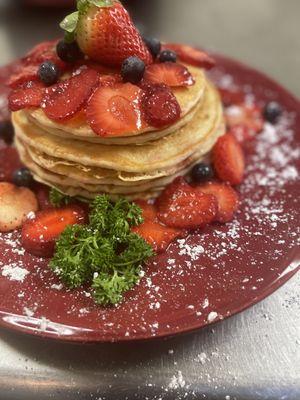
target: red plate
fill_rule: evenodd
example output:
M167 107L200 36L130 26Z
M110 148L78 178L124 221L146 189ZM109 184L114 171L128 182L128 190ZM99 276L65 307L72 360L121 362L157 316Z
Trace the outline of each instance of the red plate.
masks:
M126 295L124 302L117 307L105 309L95 306L88 292L61 289L57 278L48 270L46 262L23 253L18 244L19 233L0 235L0 325L39 336L72 341L98 341L107 342L143 339L172 335L197 329L237 313L265 298L290 278L299 268L300 251L298 246L300 211L300 186L297 173L299 169L300 109L299 101L280 86L262 74L241 64L217 55L218 67L213 73L213 78L224 86L232 83L255 95L256 101L264 103L274 99L282 105L285 111L279 125L276 129L270 125L252 142L248 142L246 149L248 168L245 183L240 187L242 204L236 219L225 226L216 225L192 235L184 241L172 244L166 253L157 257L146 269L146 276L136 288Z

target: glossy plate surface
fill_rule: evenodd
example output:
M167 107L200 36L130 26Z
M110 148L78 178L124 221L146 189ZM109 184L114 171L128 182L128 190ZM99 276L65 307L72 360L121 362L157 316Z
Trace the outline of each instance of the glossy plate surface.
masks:
M136 288L127 294L124 302L117 307L105 309L95 306L88 291L69 291L62 288L57 279L47 268L47 262L32 257L23 251L18 241L19 233L0 234L0 325L23 332L62 340L107 342L142 339L172 335L197 329L237 313L265 298L290 278L299 268L299 246L300 198L300 185L298 176L300 155L300 103L291 94L261 73L228 58L217 56L218 66L211 75L222 88L234 85L255 96L255 101L262 104L271 100L279 101L285 111L277 126L266 124L264 131L253 141L246 144L247 162L247 178L240 188L241 198L241 207L234 221L224 226L215 225L190 236L183 241L173 243L165 254L158 256L146 267L146 276ZM4 87L2 83L10 69L1 69L0 74L0 114L5 116ZM0 151L0 181L3 176L5 150Z

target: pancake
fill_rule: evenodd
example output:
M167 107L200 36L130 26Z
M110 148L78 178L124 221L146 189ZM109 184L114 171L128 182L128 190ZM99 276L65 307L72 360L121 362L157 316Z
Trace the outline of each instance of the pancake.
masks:
M134 144L138 145L153 141L170 134L174 132L190 122L201 105L203 98L201 98L197 104L185 115L178 121L174 124L162 130L147 132L135 136L115 137L101 137L93 133L92 136L83 137L73 134L77 132L75 127L72 133L62 129L59 125L48 119L45 121L45 115L40 118L36 118L34 113L40 113L40 110L31 111L30 109L24 110L29 121L43 129L50 134L65 138L84 140L93 143L100 143L106 145L121 145ZM71 129L70 125L68 129Z
M96 144L82 141L63 138L50 134L29 122L24 111L13 112L12 118L15 128L16 134L26 145L50 156L86 166L102 168L141 174L170 168L181 163L195 152L195 148L199 148L199 157L206 154L212 147L217 139L215 133L223 120L222 105L217 91L210 83L204 95L203 103L191 121L179 130L168 136L140 146L132 145L125 146Z
M54 184L46 179L42 179L40 176L33 174L33 176L36 181L46 185L52 187L65 194L72 197L76 197L80 199L87 199L91 200L95 198L98 194L89 192L83 189L78 187L66 186L61 186L58 184ZM121 197L126 197L129 201L138 200L149 200L158 197L162 191L162 189L158 191L153 190L145 191L138 193L131 194L124 196L125 195L108 194L112 201L116 201Z
M35 125L41 127L49 133L56 135L62 138L70 138L105 144L121 144L134 144L145 143L168 135L178 130L192 119L196 111L196 106L200 104L205 92L206 86L206 78L203 70L191 66L187 66L194 77L196 82L193 86L181 88L171 88L180 105L182 111L180 120L175 124L163 130L156 130L152 126L138 132L127 133L121 137L103 137L97 136L86 122L84 118L76 118L67 122L61 123L50 120L45 114L41 108L37 109L27 109L25 112L28 119Z
M136 183L132 182L123 182L120 180L113 183L108 181L104 182L96 180L91 181L86 179L82 179L82 175L78 176L70 174L60 174L53 172L53 171L43 167L31 157L31 152L26 149L20 140L16 139L16 146L19 152L22 162L34 173L44 179L45 179L53 184L58 184L61 186L77 186L92 193L98 193L121 194L125 195L150 190L160 190L174 180L178 176L182 176L186 175L194 164L204 160L203 156L200 160L196 151L192 161L192 159L188 160L185 167L177 170L174 169L173 173L168 176ZM223 129L221 126L218 132L223 133Z
M24 145L20 140L16 140L17 147L20 153L26 152L32 161L44 169L57 174L67 176L77 181L89 184L110 184L124 186L135 186L139 184L161 180L165 177L172 176L177 172L182 171L200 161L204 161L207 157L206 155L200 158L197 152L192 155L181 163L165 170L157 171L143 175L111 170L92 167L88 167L58 159L49 156L43 153L37 151L29 146Z

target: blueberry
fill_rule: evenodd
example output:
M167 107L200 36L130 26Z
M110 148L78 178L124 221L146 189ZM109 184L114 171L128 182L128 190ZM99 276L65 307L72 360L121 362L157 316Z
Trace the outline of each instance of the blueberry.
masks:
M84 56L79 47L76 41L69 43L63 40L62 40L58 42L56 49L58 57L63 61L67 63L73 63L83 58Z
M161 50L161 43L158 39L154 38L145 38L144 36L144 41L150 52L155 59L159 54Z
M266 121L271 122L269 123L275 124L282 113L282 109L280 105L277 102L273 101L266 105L263 111L263 115Z
M191 176L192 180L196 183L199 183L207 181L213 178L214 175L213 170L211 166L203 163L198 163L192 168L191 172Z
M33 183L33 177L29 169L27 168L21 168L13 172L13 183L18 186L29 187L31 187Z
M159 61L163 63L166 62L174 62L174 64L177 60L177 56L176 52L175 52L171 50L165 49L167 50L163 50L159 55Z
M57 65L50 61L45 61L40 65L38 73L40 80L45 84L49 86L55 84L58 80L60 76L60 71Z
M123 79L124 82L129 82L135 84L141 81L144 75L145 69L145 64L140 58L136 57L128 57L123 63L121 69L121 75Z
M5 143L9 145L12 144L14 137L14 130L12 125L10 121L1 121L0 124L0 139L4 140Z

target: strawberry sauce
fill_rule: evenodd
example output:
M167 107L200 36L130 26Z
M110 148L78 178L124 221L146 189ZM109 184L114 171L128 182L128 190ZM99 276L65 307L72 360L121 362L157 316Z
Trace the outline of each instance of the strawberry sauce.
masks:
M219 67L214 70L212 78L224 91L228 86L238 89L261 105L270 100L277 100L285 110L275 126L265 122L262 132L244 145L247 167L244 181L239 188L241 206L233 221L226 224L214 223L184 238L177 239L162 253L152 259L145 267L145 276L133 290L126 294L124 302L116 307L104 309L95 305L87 288L72 291L65 288L48 268L48 261L28 254L21 246L19 231L0 235L0 325L43 336L74 341L116 341L158 337L192 330L228 317L269 295L292 276L299 268L298 228L300 224L299 172L300 110L299 101L278 85L258 72L224 57L216 56ZM19 164L15 151L0 142L0 180L6 179ZM0 70L1 119L9 118L5 100L7 90L3 83L14 69L15 64ZM5 156L10 162L4 163Z

